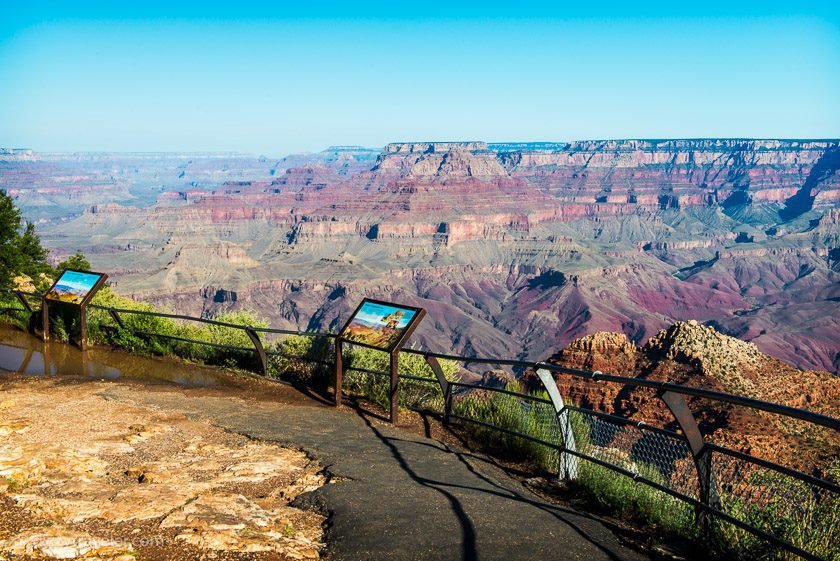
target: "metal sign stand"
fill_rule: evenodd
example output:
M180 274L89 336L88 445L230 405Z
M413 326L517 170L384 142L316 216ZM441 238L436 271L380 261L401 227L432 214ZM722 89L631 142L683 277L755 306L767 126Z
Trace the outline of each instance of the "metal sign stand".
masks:
M96 275L100 277L85 295L81 303L77 304L70 302L64 302L65 304L78 305L80 314L80 337L79 346L82 351L86 351L88 342L87 309L87 305L94 296L104 285L108 277L108 274L85 271L79 271L68 269L62 272L62 276L67 272L81 273L89 275ZM42 318L43 340L46 343L49 339L50 328L48 296L53 289L61 281L61 275L41 299L41 312Z
M396 423L399 415L399 354L408 339L425 316L425 309L389 303L371 299L365 298L358 306L338 335L335 340L335 406L342 404L343 390L343 378L344 370L343 351L344 343L358 345L389 353L389 419L391 423ZM389 348L383 348L347 339L342 336L359 311L366 302L385 305L408 310L412 310L416 313L405 328L399 339Z
M343 340L340 335L335 340L335 403L334 401L336 407L342 403L343 397L343 373L344 369L343 362Z
M49 333L50 329L49 324L49 312L47 300L44 295L41 300L42 329L42 337L44 342L47 342L49 339Z

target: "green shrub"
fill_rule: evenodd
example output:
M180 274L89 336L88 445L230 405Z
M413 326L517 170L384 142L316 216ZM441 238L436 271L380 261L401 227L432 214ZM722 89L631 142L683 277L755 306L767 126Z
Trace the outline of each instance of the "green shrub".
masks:
M88 334L90 339L98 343L109 344L132 351L155 355L174 354L172 342L162 338L144 336L139 333L151 333L172 336L184 336L184 328L172 320L167 318L123 313L120 316L125 328L117 327L106 311L92 308L88 308ZM95 296L91 303L114 308L153 312L158 310L148 304L117 295L108 287L104 287Z
M824 559L836 561L840 559L840 498L829 492L816 493L809 484L781 473L765 469L757 469L745 478L741 494L730 492L722 493L720 499L724 512L793 545ZM725 551L740 559L748 560L757 559L776 560L799 559L795 555L785 553L765 540L725 522L716 522L713 526L713 542L718 549ZM750 501L743 494L743 490L750 490Z
M286 337L275 344L271 350L282 354L272 356L269 362L269 375L296 384L306 385L321 389L325 389L334 377L334 367L328 364L334 362L334 344L332 339L320 337L291 335ZM318 361L328 363L324 364L312 361Z
M345 387L348 391L365 396L383 407L388 408L390 403L390 355L385 352L359 346L353 346L348 351L346 361L346 372L344 378ZM408 375L428 379L428 382L402 378L399 382L399 403L401 407L442 412L444 403L441 390L433 371L423 356L402 352L398 358L398 370L401 375ZM456 362L447 360L438 360L446 380L454 381L460 368ZM350 367L387 373L383 375L349 370Z
M93 308L88 308L89 338L96 342L107 344L137 352L154 355L174 355L185 359L208 364L257 370L259 365L251 340L243 329L191 322L182 322L170 318L126 313L120 313L124 328L117 327L106 311ZM158 311L150 305L117 295L106 286L95 297L92 303L113 308L153 312ZM259 319L252 312L240 311L221 314L213 319L223 322L251 327L266 327L267 323ZM188 339L222 345L239 347L243 350L225 349L178 339Z
M695 538L699 536L693 507L682 501L650 486L592 462L581 460L578 465L578 477L570 483L574 490L586 497L600 509L613 515L642 521L657 534ZM639 464L638 469L639 475L656 483L666 484L660 473L654 466Z
M499 392L480 390L475 390L462 397L454 399L453 412L461 416L491 424L549 442L559 442L557 425L554 417L555 413L552 405L528 400L515 396ZM533 441L473 423L465 422L464 429L472 438L488 447L495 452L511 458L530 462L546 470L556 471L558 458L555 449ZM518 393L526 393L517 381L507 383L505 390ZM546 392L537 392L529 395L548 400Z
M693 507L668 494L627 476L588 460L581 459L578 463L578 476L570 482L571 490L586 498L598 508L613 515L642 521L658 534L694 539L699 536ZM598 457L597 448L591 442L591 426L580 413L571 411L568 416L578 452ZM640 462L632 462L633 466L619 466L634 472L648 480L664 486L669 484L655 466ZM606 457L598 459L612 461Z
M0 317L3 323L15 326L20 329L26 329L30 323L32 314L26 311L14 295L0 291ZM10 308L8 311L6 308Z

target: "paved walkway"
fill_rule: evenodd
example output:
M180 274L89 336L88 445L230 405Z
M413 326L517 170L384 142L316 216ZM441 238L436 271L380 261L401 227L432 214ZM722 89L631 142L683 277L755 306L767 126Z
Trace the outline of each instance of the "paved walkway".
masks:
M487 461L432 440L412 435L345 410L223 398L176 388L145 392L118 384L100 394L108 398L178 412L254 438L274 441L307 451L341 480L298 499L333 514L327 533L330 560L498 560L502 561L537 560L635 561L647 558L622 546L610 530L601 523L571 509L544 502Z

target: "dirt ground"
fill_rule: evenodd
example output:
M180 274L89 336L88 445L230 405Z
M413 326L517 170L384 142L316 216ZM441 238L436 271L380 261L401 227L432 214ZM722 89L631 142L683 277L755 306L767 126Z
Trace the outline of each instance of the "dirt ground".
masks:
M302 452L254 440L179 415L108 400L98 393L114 383L13 377L0 380L0 560L77 559L92 561L227 559L318 559L322 548L324 516L289 505L299 495L327 483L321 467ZM240 395L247 399L250 391L259 391L262 400L267 398L265 390L243 380ZM309 399L277 387L274 399Z

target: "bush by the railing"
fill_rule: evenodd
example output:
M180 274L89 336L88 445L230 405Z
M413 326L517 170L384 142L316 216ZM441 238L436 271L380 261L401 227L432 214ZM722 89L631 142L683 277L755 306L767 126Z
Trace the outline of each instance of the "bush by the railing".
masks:
M631 478L591 461L581 459L578 463L578 477L570 481L570 489L586 498L598 508L611 514L642 521L658 534L691 538L699 537L693 507L666 493L647 485L638 483ZM569 411L568 418L574 435L577 452L598 457L597 448L592 442L591 426L578 411ZM605 456L598 459L612 463L660 485L670 486L656 466L638 462L620 465L613 458Z
M403 407L443 412L443 398L437 381L433 372L422 356L408 353L399 353L398 366L400 374L430 379L426 382L404 378L400 380L399 395L399 404ZM348 391L363 395L384 407L388 408L389 400L390 377L364 372L347 370L345 377L345 387ZM386 372L390 371L390 357L387 353L363 347L355 346L347 351L347 367ZM459 369L458 363L447 360L438 360L442 370L448 380L453 381Z
M453 413L546 441L558 443L554 408L549 404L529 401L517 396L486 390L471 390L464 395L455 397L453 401ZM543 469L556 471L558 463L557 452L550 447L487 427L467 422L463 428L471 437L497 453L514 459L532 462ZM514 381L508 383L505 389L512 392L525 393L520 383ZM529 395L544 399L549 398L545 392L537 392Z
M721 493L720 501L724 512L793 545L820 557L832 561L840 561L840 499L831 493L821 492L802 481L779 472L761 469L746 477L739 492L732 488ZM799 558L795 555L784 553L765 540L723 521L713 524L713 539L717 548L745 561L759 559L785 561ZM750 495L761 491L767 492L759 498Z
M253 346L245 330L209 324L195 324L162 317L125 313L119 314L125 328L117 327L106 311L95 308L88 308L88 327L89 337L92 341L150 355L170 355L207 364L242 368L252 370L256 369L257 360L252 350ZM114 308L152 312L157 311L153 306L117 295L106 287L101 290L93 300L94 304ZM239 311L221 314L212 319L228 323L251 327L266 327L267 323L250 312ZM245 350L226 349L173 339L167 337L187 339L241 348Z
M153 316L121 314L125 329L117 327L106 311L94 308L88 308L88 333L91 340L98 343L109 344L135 352L157 355L174 354L171 342L165 339L142 336L137 332L152 333L173 336L183 336L183 328L170 319ZM108 287L103 287L93 299L93 303L101 306L150 312L158 311L149 304L117 295Z
M12 294L4 292L0 292L0 306L3 310L0 313L4 323L12 325L21 329L27 329L30 323L30 313L23 309L17 298Z
M576 492L588 498L597 508L614 516L643 521L656 534L689 538L698 538L698 527L695 523L695 515L692 507L676 498L650 486L636 482L632 478L621 475L612 470L592 462L581 460L579 464L577 478L571 482L571 488ZM658 471L654 466L642 464L637 466L639 475L660 484L666 484Z
M287 381L296 384L311 386L318 389L324 389L332 381L334 374L334 368L325 363L330 363L334 361L334 343L331 338L296 335L291 335L275 343L269 350L280 354L271 357L269 361L269 375L275 378Z

